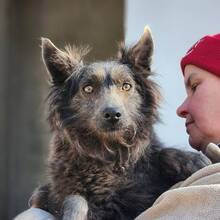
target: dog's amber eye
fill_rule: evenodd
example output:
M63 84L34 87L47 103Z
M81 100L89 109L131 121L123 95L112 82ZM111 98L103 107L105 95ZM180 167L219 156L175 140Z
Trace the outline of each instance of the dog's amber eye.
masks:
M131 84L127 83L124 83L122 87L122 90L127 91L129 91L131 88Z
M83 88L84 92L88 93L92 93L93 91L93 87L91 86L86 86Z

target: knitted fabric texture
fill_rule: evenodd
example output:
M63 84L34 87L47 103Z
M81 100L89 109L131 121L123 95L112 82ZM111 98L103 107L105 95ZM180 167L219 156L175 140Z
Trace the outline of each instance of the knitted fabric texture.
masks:
M188 51L186 55L182 58L181 63L180 63L183 74L184 74L184 72L185 66L190 64L198 67L214 74L218 76L220 76L220 34L215 34L217 35L208 35L204 37L195 43Z

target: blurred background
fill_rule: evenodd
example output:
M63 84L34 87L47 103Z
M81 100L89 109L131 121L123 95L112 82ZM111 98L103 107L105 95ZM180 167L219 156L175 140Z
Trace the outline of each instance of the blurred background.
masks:
M47 95L48 86L47 82L48 78L41 59L40 38L42 36L50 38L57 46L61 48L66 44L89 44L93 49L88 57L89 60L104 59L114 56L117 51L117 43L123 39L124 33L123 25L124 19L124 2L120 0L103 1L99 0L69 0L65 1L55 0L50 0L46 1L42 0L0 0L0 115L0 207L0 220L6 220L11 219L21 211L28 208L28 200L34 188L42 182L45 177L44 172L50 135L46 121L46 110L45 99Z
M28 207L27 203L33 189L45 180L44 173L50 136L49 130L46 121L46 109L45 100L48 89L47 82L48 78L41 59L40 40L41 36L50 38L60 49L66 44L83 44L90 45L93 49L87 57L88 61L101 60L114 56L117 51L117 43L125 39L127 44L135 43L142 33L144 28L147 24L151 27L155 43L155 51L153 65L153 70L157 73L153 78L160 84L164 100L160 109L161 117L164 123L156 125L157 133L167 145L190 149L185 132L184 121L176 117L175 112L177 107L185 97L184 87L182 81L182 77L179 66L179 61L189 47L196 41L204 35L220 32L220 0L183 0L171 0L167 1L157 0L113 0L109 1L95 0L37 0L0 0L0 153L0 219L5 220L11 219L16 215Z

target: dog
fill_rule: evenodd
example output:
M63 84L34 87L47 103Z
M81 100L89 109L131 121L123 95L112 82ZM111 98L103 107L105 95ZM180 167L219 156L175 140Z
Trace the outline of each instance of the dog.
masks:
M42 37L42 56L51 79L50 91L48 96L49 112L48 119L53 135L50 147L48 170L49 176L47 184L38 188L33 194L31 200L31 205L45 210L51 213L59 219L68 220L72 219L83 220L132 220L142 212L151 206L158 196L178 182L184 180L197 170L209 164L208 160L199 154L164 147L155 134L153 126L159 119L158 110L160 95L157 84L149 77L154 74L151 70L151 63L154 45L150 29L146 27L144 33L138 42L130 48L120 45L117 58L110 60L91 63L84 63L83 58L88 52L87 48L66 47L65 51L60 50L48 39Z

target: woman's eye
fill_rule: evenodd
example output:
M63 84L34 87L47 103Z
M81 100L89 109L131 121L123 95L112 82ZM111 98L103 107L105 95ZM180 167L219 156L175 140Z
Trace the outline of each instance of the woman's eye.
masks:
M93 87L91 86L86 86L83 88L84 92L88 93L92 93L93 91Z
M194 92L195 91L198 85L198 83L194 83L193 85L192 83L191 90Z
M131 84L127 83L124 83L122 87L122 90L127 91L129 91L131 88L132 87Z

